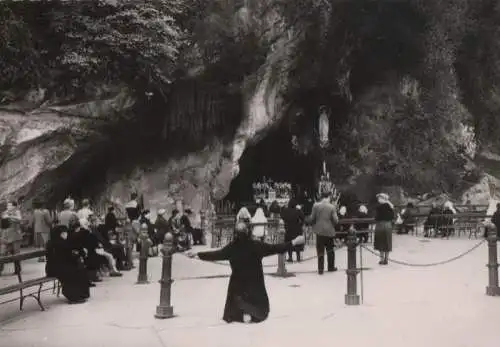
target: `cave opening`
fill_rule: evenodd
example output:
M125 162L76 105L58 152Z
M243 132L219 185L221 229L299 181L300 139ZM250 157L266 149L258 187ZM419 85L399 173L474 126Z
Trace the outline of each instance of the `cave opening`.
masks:
M224 200L240 205L250 204L254 203L254 193L252 185L259 182L263 182L264 178L269 179L275 182L290 183L292 186L293 195L299 198L303 197L304 193L314 194L317 176L321 166L321 157L313 151L303 154L296 150L292 144L292 135L287 127L281 126L270 131L262 140L255 144L246 148L239 162L240 171L238 175L231 183L229 192Z

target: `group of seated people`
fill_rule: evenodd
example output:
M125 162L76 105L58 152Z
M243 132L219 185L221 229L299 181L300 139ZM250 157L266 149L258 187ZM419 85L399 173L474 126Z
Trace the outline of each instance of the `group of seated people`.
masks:
M158 255L158 246L162 244L167 233L171 233L174 238L174 246L176 251L181 252L191 249L193 245L200 245L205 243L201 227L193 227L191 220L193 213L188 206L181 214L179 210L174 209L170 217L167 217L165 209L160 209L154 224L150 218L150 212L147 210L142 211L138 220L132 223L136 228L146 229L151 245L149 255L154 256ZM137 251L140 251L140 244L137 242Z
M50 232L50 238L46 246L46 276L57 278L61 284L63 295L72 303L83 303L89 298L89 288L96 286L96 282L101 282L103 276L118 277L122 276L120 271L133 269L131 258L127 257L126 242L117 229L109 229L105 223L101 223L88 207L88 202L84 201L82 210L74 211L74 202L68 199L64 203L64 210L60 212ZM110 213L114 212L110 208Z
M182 251L190 249L193 244L204 244L203 234L200 228L194 228L190 222L191 210L186 207L182 215L178 210L173 210L172 215L167 219L165 210L160 209L154 224L150 218L150 212L140 206L137 201L137 194L132 194L132 199L126 206L127 218L123 226L119 223L113 207L109 207L105 217L102 221L93 213L88 200L83 200L81 209L75 211L75 203L70 197L64 201L64 209L58 215L51 230L50 240L47 244L46 269L47 276L57 278L61 284L63 295L72 303L78 303L85 302L89 297L89 288L95 286L97 282L101 282L103 276L120 277L122 271L134 268L131 255L135 244L137 252L141 250L141 246L145 241L149 247L149 256L158 256L158 246L163 243L165 235L170 232L174 237L174 246L176 251Z
M454 216L457 212L451 201L447 201L440 206L436 202L432 203L431 208L424 223L424 237L440 236L444 238L454 233L453 223L454 225ZM408 203L405 209L403 209L399 215L400 222L396 223L397 233L402 234L407 234L415 229L419 212L413 203Z
M457 213L451 201L446 201L443 205L439 206L437 203L433 203L424 223L424 237L438 236L447 237L454 233L453 225L454 221L453 215ZM419 214L418 210L413 203L408 203L405 209L403 209L399 215L400 222L396 223L397 229L397 233L402 234L407 234L415 229Z

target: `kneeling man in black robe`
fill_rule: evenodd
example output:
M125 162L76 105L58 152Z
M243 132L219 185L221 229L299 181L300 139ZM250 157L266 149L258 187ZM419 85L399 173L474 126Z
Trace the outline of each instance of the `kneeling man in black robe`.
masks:
M225 322L251 322L256 323L264 321L268 317L270 309L268 295L265 287L262 263L262 258L272 255L284 253L296 246L304 243L304 236L299 236L291 241L279 244L269 244L252 239L246 224L241 222L236 225L235 232L235 239L229 244L219 250L195 253L190 253L190 257L198 256L200 260L213 261L229 260L232 271L229 283L223 318Z

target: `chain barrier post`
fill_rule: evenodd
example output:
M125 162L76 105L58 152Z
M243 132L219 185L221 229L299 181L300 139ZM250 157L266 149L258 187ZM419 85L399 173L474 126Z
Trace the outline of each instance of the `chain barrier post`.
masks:
M173 282L172 275L172 259L174 247L173 244L173 236L170 232L165 235L162 250L162 277L160 281L161 286L160 299L160 304L157 306L156 311L155 318L160 319L165 319L174 317L173 311L173 307L171 303L171 286Z
M286 262L285 255L283 252L282 254L278 254L278 264L276 273L273 275L276 277L281 277L283 278L292 277L296 276L294 274L287 271L286 266ZM278 223L277 227L278 239L278 243L282 243L285 242L285 231L283 223L281 219Z
M147 268L147 264L149 253L149 247L151 246L151 242L148 235L144 233L141 233L140 238L140 248L139 265L138 278L136 284L149 284L148 277Z
M345 296L345 305L360 305L360 298L357 292L357 274L360 272L357 268L357 256L356 252L357 244L357 240L356 233L353 226L351 226L348 233L347 238L347 267L346 271L347 279L347 293Z
M497 244L498 240L497 231L496 227L492 223L486 226L487 230L488 250L488 265L487 263L489 282L486 288L486 295L491 296L500 296L499 278L498 271L499 264L498 263L498 255Z

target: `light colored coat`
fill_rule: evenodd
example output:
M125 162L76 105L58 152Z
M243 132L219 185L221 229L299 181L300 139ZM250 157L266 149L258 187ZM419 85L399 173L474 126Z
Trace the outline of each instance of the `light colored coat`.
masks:
M337 213L336 207L327 200L325 199L313 205L311 215L306 219L306 223L312 225L312 231L317 235L321 236L334 237L335 235L335 226L339 220Z
M50 212L46 209L35 209L33 213L33 224L34 232L35 234L42 233L50 233L50 231L52 223L52 219L50 215Z
M60 226L61 225L63 225L69 228L74 222L76 224L79 220L79 219L76 212L72 210L67 209L60 212L58 218Z

